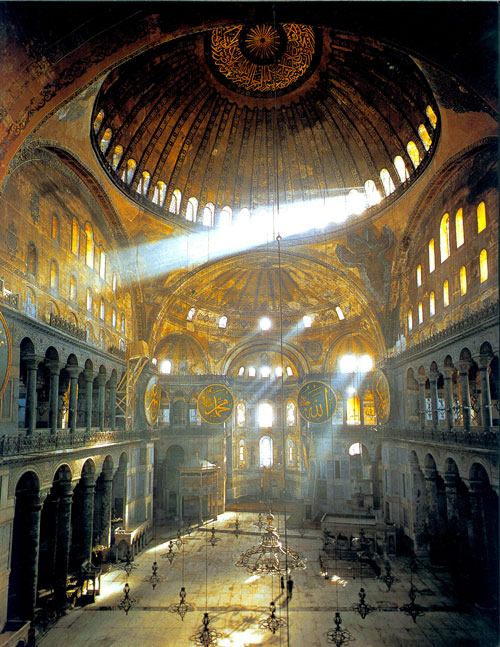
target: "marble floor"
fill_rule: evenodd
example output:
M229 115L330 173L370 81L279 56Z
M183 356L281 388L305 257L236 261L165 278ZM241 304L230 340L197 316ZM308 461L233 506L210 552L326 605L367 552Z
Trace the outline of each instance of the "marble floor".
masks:
M462 609L450 595L446 576L433 574L421 564L414 576L418 603L428 608L425 614L415 622L397 608L408 603L410 575L407 558L390 559L396 580L390 591L378 578L327 580L320 576L318 555L322 545L321 530L307 529L303 538L297 530L287 530L288 546L307 557L307 569L293 571L294 586L292 599L288 604L280 589L280 578L267 575L257 578L234 564L240 554L260 541L256 513L226 512L214 524L217 542L214 548L209 542L212 524L185 536L183 546L176 550L172 563L162 556L168 552L168 539L177 537L176 530L156 529L157 538L134 561L135 568L128 578L123 570L115 569L103 575L101 593L94 604L76 608L60 619L40 640L41 647L124 647L176 647L195 645L194 636L200 630L204 612L209 611L210 628L217 631L219 647L248 647L262 645L269 647L316 647L329 645L326 633L334 626L334 617L337 606L341 613L342 627L350 632L353 644L359 647L498 647L497 625L492 617L475 609ZM273 599L276 605L276 615L288 623L275 634L258 626L269 614L269 604ZM186 601L196 607L183 618L168 608L178 603L181 585L186 588ZM364 619L351 607L359 602L359 587L365 588L367 605L377 608ZM127 580L130 587L130 596L137 601L127 614L118 607ZM154 589L148 581L155 558L158 563L158 574L163 578ZM283 536L284 516L278 514L275 523ZM238 518L241 534L238 539L234 533L234 522Z

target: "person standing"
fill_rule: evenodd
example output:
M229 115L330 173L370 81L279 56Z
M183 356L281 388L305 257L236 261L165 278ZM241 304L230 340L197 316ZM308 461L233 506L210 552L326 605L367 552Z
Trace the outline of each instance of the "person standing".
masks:
M292 595L293 591L294 583L290 575L288 575L287 582L287 599L289 602L292 598Z

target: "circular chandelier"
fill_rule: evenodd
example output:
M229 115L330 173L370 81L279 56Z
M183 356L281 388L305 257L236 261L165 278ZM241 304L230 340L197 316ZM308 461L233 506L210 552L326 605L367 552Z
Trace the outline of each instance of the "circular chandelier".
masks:
M260 545L252 547L240 555L234 565L246 568L251 574L284 574L290 572L291 569L306 568L306 559L300 554L288 548L283 546L276 528L272 524L274 520L274 515L270 514L267 517L267 526L264 531L261 538Z

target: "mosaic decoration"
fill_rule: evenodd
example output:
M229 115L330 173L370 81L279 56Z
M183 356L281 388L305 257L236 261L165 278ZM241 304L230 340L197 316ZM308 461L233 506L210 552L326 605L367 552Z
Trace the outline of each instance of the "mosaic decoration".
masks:
M144 399L144 408L146 420L150 426L154 426L157 422L160 402L160 389L159 380L156 376L149 379L146 389Z
M265 24L246 26L240 25L212 30L210 46L210 54L218 72L239 89L251 92L266 93L289 88L309 71L316 50L316 39L314 30L310 26L291 23L280 25Z
M304 419L312 423L319 424L330 420L336 409L336 397L331 387L324 383L319 381L312 381L304 384L299 391L298 396L298 408L300 413Z
M11 221L8 226L6 234L6 238L5 241L7 250L12 260L15 257L18 251L18 240L17 231L13 222Z
M9 379L11 363L12 349L10 333L3 315L0 312L0 397L1 397L7 385Z
M381 370L376 370L373 376L372 391L374 396L375 410L377 417L377 422L380 424L384 424L388 421L390 413L390 392L388 380L385 375Z
M234 399L232 394L228 388L220 384L213 384L202 390L198 398L198 411L201 418L206 422L210 424L219 424L224 422L231 416L234 405Z

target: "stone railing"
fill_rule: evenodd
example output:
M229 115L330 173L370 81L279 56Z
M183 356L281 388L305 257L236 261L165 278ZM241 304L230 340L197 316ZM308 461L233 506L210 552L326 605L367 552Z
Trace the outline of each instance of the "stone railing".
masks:
M4 435L0 437L0 457L44 453L64 449L72 449L119 442L137 440L142 439L142 435L139 431L129 432L122 430L109 430L105 431L93 430L89 433L81 430L75 432L59 431L53 435L48 430L38 431L33 434L22 433L15 436Z
M436 444L442 444L458 446L465 448L490 449L498 450L498 432L486 431L480 428L473 428L469 431L465 431L462 427L449 430L434 429L430 428L422 429L418 427L403 427L385 426L380 428L385 436L393 440L399 439Z
M73 336L86 342L87 336L87 332L85 328L81 328L72 322L66 320L51 312L50 317L50 325L63 331L68 333Z

